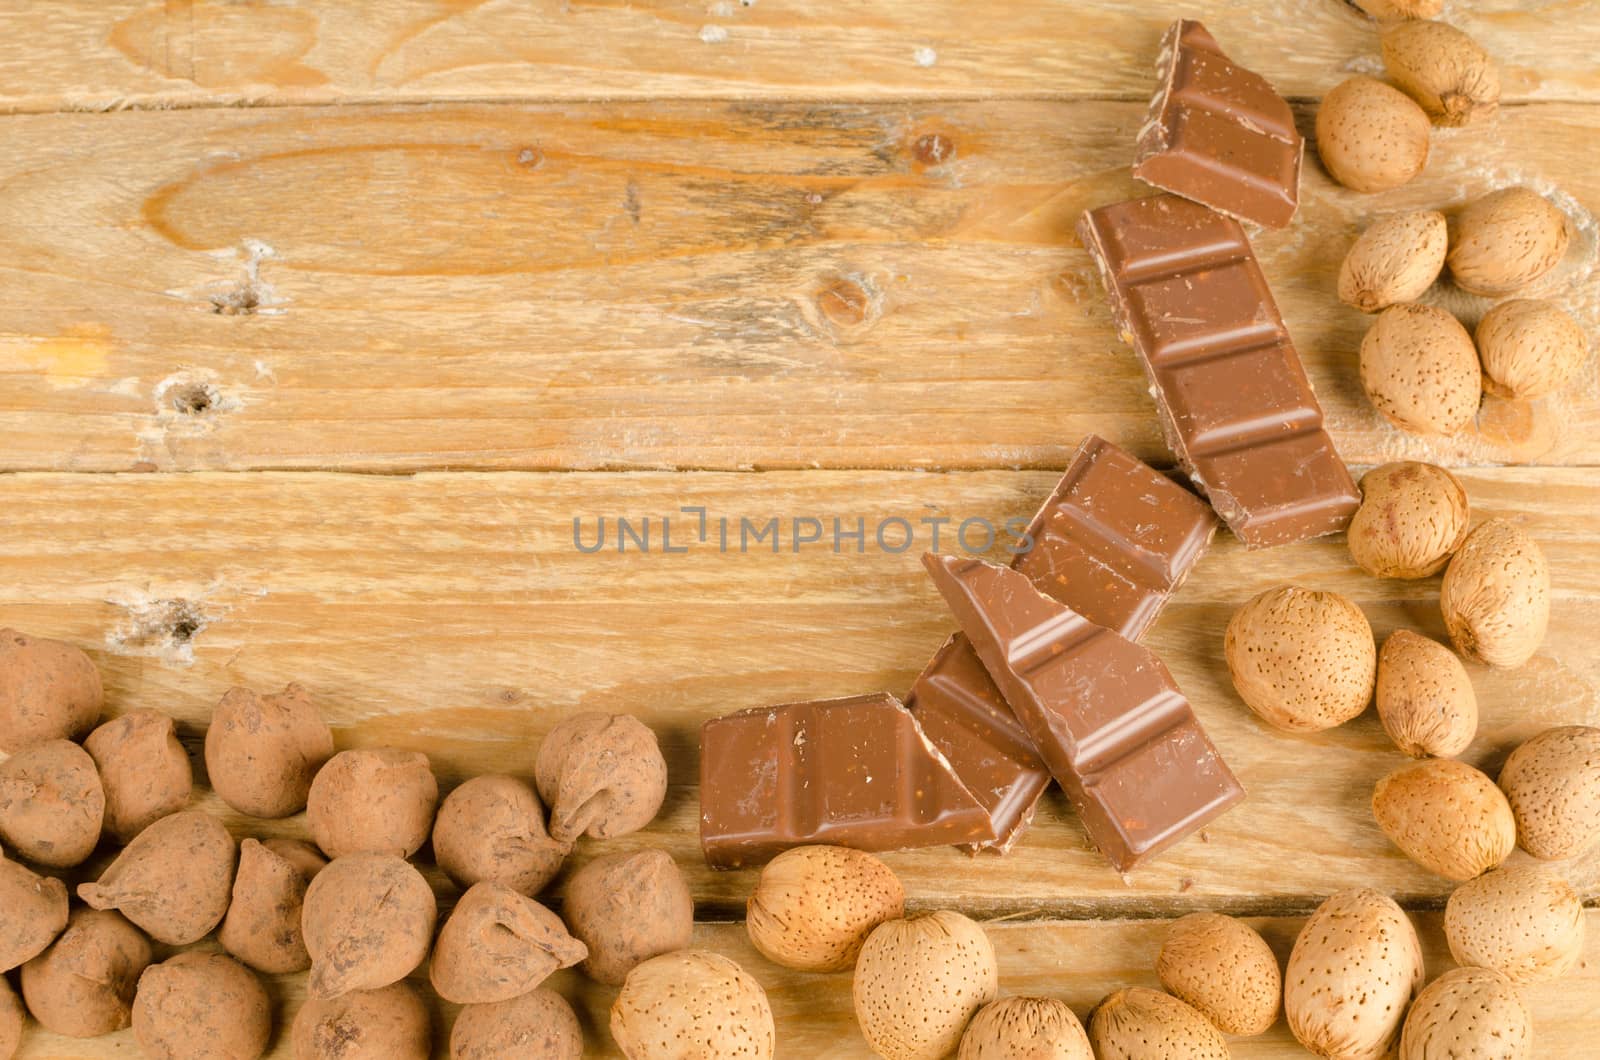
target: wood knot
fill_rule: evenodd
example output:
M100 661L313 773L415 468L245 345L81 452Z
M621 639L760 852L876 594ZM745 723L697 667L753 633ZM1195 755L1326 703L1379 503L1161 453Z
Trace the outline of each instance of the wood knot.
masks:
M183 415L201 415L216 409L220 401L220 393L214 385L204 382L192 382L173 387L167 395L174 410Z
M871 304L869 292L857 281L850 279L841 279L821 291L817 297L818 307L825 318L837 327L852 327L860 325L867 319Z
M955 142L942 133L935 132L922 135L914 143L912 149L913 156L921 165L929 167L942 165L955 157L956 147Z
M522 148L517 152L516 161L519 166L530 169L536 169L543 165L545 157L542 151L537 146L527 146Z
M260 309L262 300L260 292L255 282L247 280L233 289L210 296L212 312L219 315L253 315Z

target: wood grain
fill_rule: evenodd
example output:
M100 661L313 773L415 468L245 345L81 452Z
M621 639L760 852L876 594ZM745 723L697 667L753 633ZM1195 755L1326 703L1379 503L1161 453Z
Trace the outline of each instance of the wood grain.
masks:
M1054 997L1066 1001L1086 1024L1092 1007L1112 990L1128 986L1160 987L1152 968L1169 924L1160 920L992 923L985 926L997 952L1002 993ZM789 971L769 963L750 946L742 924L701 924L693 945L733 957L763 984L775 1015L779 1056L840 1060L872 1057L856 1025L850 993L850 973L814 975ZM1534 1018L1537 1055L1554 1058L1590 1056L1594 1023L1600 1019L1600 910L1587 913L1586 950L1577 967L1563 979L1520 988ZM586 1037L586 1057L617 1057L609 1032L609 1009L617 990L598 986L571 972L558 972L549 984L575 1004ZM129 1031L86 1042L53 1036L32 1025L17 1060L40 1060L61 1056L88 1058L122 1056L135 1047ZM1311 1056L1294 1041L1282 1017L1262 1037L1230 1040L1230 1054L1240 1060L1283 1060ZM1414 914L1430 979L1454 966L1445 947L1439 914ZM271 977L268 984L276 1000L281 1027L286 1027L304 998L304 976ZM1303 920L1279 917L1250 920L1285 962ZM441 1055L457 1008L434 1001L435 1054ZM279 1032L271 1058L289 1057L285 1033ZM418 977L419 988L429 997L424 980Z
M1072 230L1082 209L1141 192L1125 170L1139 103L1006 102L855 105L654 103L608 105L236 110L9 117L0 180L0 468L54 470L556 468L1061 467L1080 434L1095 430L1158 462L1167 458L1141 374L1111 325L1099 283ZM1600 331L1600 171L1571 165L1573 144L1600 137L1600 107L1555 104L1510 108L1495 126L1440 132L1426 177L1380 199L1340 190L1309 162L1298 223L1256 239L1261 258L1346 458L1360 464L1413 455L1448 463L1600 464L1600 373L1593 358L1560 394L1532 403L1489 400L1473 427L1455 439L1420 440L1383 423L1356 384L1356 351L1369 319L1333 298L1338 260L1372 217L1413 206L1453 206L1489 188L1525 181L1557 198L1575 224L1568 259L1542 288ZM1487 304L1442 287L1435 295L1471 323Z
M0 561L0 624L85 643L102 666L114 709L154 707L173 713L195 743L215 701L234 683L270 690L297 679L316 694L344 746L393 744L427 751L446 785L486 771L528 774L538 739L563 717L578 710L632 711L660 733L674 785L661 819L647 832L614 845L663 845L684 865L703 912L722 916L741 907L755 874L708 872L697 852L696 731L705 718L754 705L886 689L901 693L953 625L915 559L932 534L922 516L949 515L943 547L962 518L1027 516L1054 483L1051 473L998 471L950 474L815 471L750 474L445 474L402 477L279 473L162 475L17 474L0 477L0 501L11 528ZM1229 537L1208 554L1149 636L1250 794L1247 802L1152 866L1123 880L1091 849L1059 795L1047 797L1036 825L1010 857L972 859L946 848L890 855L912 892L936 901L953 890L975 915L1143 915L1209 908L1265 913L1302 911L1347 881L1360 880L1412 903L1439 904L1450 887L1402 857L1373 825L1367 803L1376 779L1402 762L1371 715L1323 735L1293 738L1265 728L1234 696L1221 659L1222 632L1233 609L1258 591L1285 581L1346 593L1363 606L1380 638L1401 625L1441 636L1437 581L1378 581L1357 571L1338 539L1247 554ZM1593 518L1593 471L1540 469L1465 473L1476 514L1520 518L1548 552L1556 588L1552 629L1541 653L1519 671L1472 670L1484 721L1466 759L1493 770L1516 743L1552 724L1600 723L1600 661L1589 645L1600 616L1600 529ZM573 548L573 518L592 544L595 517L676 515L685 504L708 508L709 542L692 539L693 516L673 527L673 554L639 552L582 554ZM830 538L793 552L788 520L799 515L868 525L866 552L833 552ZM895 515L917 527L916 545L900 555L877 546L871 527ZM779 543L737 553L738 519L783 519ZM1575 878L1600 890L1600 854L1570 868ZM719 552L717 519L734 519L733 551Z
M31 0L0 12L0 109L20 111L277 103L662 97L878 99L912 97L999 96L1148 98L1155 43L1176 9L1134 0L974 4L951 0L898 4L812 0L652 0L622 4L592 0L532 4L492 0L397 0L391 3L300 0L268 4L191 0ZM1213 0L1181 11L1204 19L1235 58L1270 78L1282 92L1301 97L1318 96L1353 68L1377 64L1376 32L1367 18L1340 0ZM1481 41L1501 64L1508 99L1594 100L1600 89L1593 57L1600 49L1600 8L1590 0L1479 0L1453 4L1448 18Z

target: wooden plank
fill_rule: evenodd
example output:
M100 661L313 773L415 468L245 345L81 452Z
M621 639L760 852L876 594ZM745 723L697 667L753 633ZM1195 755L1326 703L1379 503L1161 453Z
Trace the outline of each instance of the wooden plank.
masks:
M948 515L943 547L961 519L1026 517L1054 483L1049 472L948 473L819 472L430 475L404 477L282 473L162 475L0 475L0 502L9 528L0 558L0 624L74 639L94 651L116 710L151 706L173 713L195 743L218 696L233 683L271 689L297 679L316 692L345 746L391 744L426 750L447 785L483 772L528 773L538 739L576 710L634 711L660 733L674 785L660 820L646 833L612 845L662 844L684 865L702 910L710 916L739 908L754 873L709 873L697 852L696 731L706 718L746 706L906 687L953 625L915 560L932 533L923 516ZM889 856L914 894L986 915L1144 915L1208 907L1260 913L1301 911L1347 881L1360 880L1416 903L1439 903L1449 886L1399 855L1372 823L1367 804L1376 779L1402 762L1371 714L1327 734L1294 738L1266 729L1234 696L1220 654L1231 610L1260 590L1287 581L1346 593L1364 607L1380 637L1402 625L1441 635L1437 581L1385 582L1360 574L1337 539L1247 554L1229 537L1215 545L1149 636L1251 795L1244 804L1149 868L1123 880L1091 849L1059 795L1047 797L1036 825L1011 856L971 860L947 847ZM1592 471L1517 469L1464 474L1477 514L1519 517L1545 546L1554 572L1554 624L1542 652L1516 672L1472 671L1484 722L1466 758L1493 770L1516 743L1555 723L1600 723L1600 659L1591 648L1600 613L1600 539ZM679 517L667 555L655 521L652 553L574 550L573 519L592 543L595 517L676 515L687 504L708 509L709 541L692 541L693 517ZM780 551L737 552L739 518L759 523L781 517ZM898 555L876 545L872 527L893 516L914 524L915 547ZM867 523L866 552L832 551L833 518ZM789 519L813 515L831 536L793 552ZM1572 867L1575 878L1600 887L1600 854ZM240 830L300 831L300 821L268 826L233 820ZM719 551L718 518L732 519L732 551Z
M261 103L613 97L858 98L1024 95L1062 98L1147 97L1156 40L1175 10L1132 0L1084 0L1068 4L926 2L899 4L813 0L653 0L636 3L486 3L476 0L339 3L335 0L240 4L194 0L35 0L0 14L0 110L39 110ZM1336 0L1288 0L1276 4L1213 0L1185 6L1183 15L1203 18L1235 57L1295 96L1318 96L1349 68L1376 64L1376 36L1368 19ZM1509 99L1596 99L1600 78L1591 59L1600 49L1600 25L1593 2L1530 4L1514 0L1454 4L1449 18L1482 41L1500 62Z
M1111 325L1099 283L1072 230L1082 209L1140 192L1125 170L1140 103L1007 102L856 105L658 103L606 105L236 110L10 117L0 179L0 468L56 470L319 468L391 471L433 468L1060 467L1081 433L1094 429L1152 459L1167 460L1141 374ZM1600 332L1600 287L1596 283L1600 171L1576 165L1571 145L1600 137L1600 107L1557 104L1514 108L1497 127L1441 133L1426 177L1379 199L1337 189L1310 163L1299 223L1256 244L1347 460L1366 464L1407 454L1450 462L1600 463L1600 388L1594 359L1561 394L1530 404L1493 400L1460 438L1430 442L1397 432L1373 412L1356 383L1356 350L1369 318L1336 303L1333 278L1345 248L1372 217L1408 207L1457 204L1489 188L1524 180L1557 196L1577 226L1568 259L1544 288ZM1471 322L1485 303L1443 290L1439 296Z
M1085 1023L1092 1007L1112 990L1128 986L1160 987L1152 967L1169 924L1158 920L1051 922L991 923L985 927L997 950L1002 994L1025 994L1063 999ZM856 1025L850 994L851 973L812 975L784 970L766 961L750 945L741 924L705 924L698 927L694 946L727 954L763 983L775 1014L778 1055L834 1060L872 1057ZM1587 913L1586 949L1577 967L1563 979L1520 988L1534 1018L1538 1055L1563 1058L1589 1055L1596 1021L1600 1021L1600 910ZM584 1029L588 1057L617 1057L609 1033L609 1008L617 992L562 971L549 984L575 1003ZM86 1058L122 1056L135 1047L130 1031L82 1042L47 1034L33 1024L17 1060L35 1060L64 1055ZM1295 1043L1282 1017L1264 1036L1230 1040L1230 1054L1240 1060L1284 1060L1312 1055ZM1444 942L1439 914L1414 914L1430 979L1454 966ZM1259 918L1251 920L1284 962L1303 921L1296 918ZM269 981L284 1028L303 1000L304 976L275 977ZM436 1054L441 1055L457 1009L435 1001ZM279 1032L271 1057L289 1057L285 1035Z

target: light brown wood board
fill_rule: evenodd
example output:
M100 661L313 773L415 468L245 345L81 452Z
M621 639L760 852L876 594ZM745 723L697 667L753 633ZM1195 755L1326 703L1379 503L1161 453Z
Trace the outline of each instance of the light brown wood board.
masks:
M1202 18L1236 58L1294 97L1316 97L1351 70L1371 71L1379 59L1373 22L1342 0L1220 0L1166 6L1139 0L1076 0L1054 3L978 3L944 0L889 4L858 0L685 0L518 2L507 0L293 0L271 3L202 2L198 0L31 0L8 7L3 28L13 45L0 51L0 108L14 110L102 109L275 103L696 97L814 99L961 97L1146 98L1159 33L1177 15ZM1446 16L1489 45L1502 65L1508 99L1593 100L1600 89L1593 57L1600 48L1600 8L1591 0L1451 0Z
M0 565L0 614L8 624L90 645L118 710L153 706L173 713L196 738L222 692L236 683L264 689L299 680L316 694L344 746L397 745L427 751L447 784L484 771L529 772L536 743L558 720L579 709L635 713L661 735L675 787L660 820L643 834L607 845L663 844L679 859L707 913L737 912L755 873L709 873L697 855L696 747L699 723L720 713L777 702L887 690L900 694L954 626L916 558L932 539L923 517L950 516L942 548L963 519L1027 517L1052 488L1052 472L806 472L750 473L460 473L370 477L321 473L25 475L0 476L12 544ZM1449 885L1405 859L1376 828L1367 806L1376 779L1403 762L1372 715L1322 735L1295 738L1265 727L1236 698L1222 662L1223 631L1232 610L1256 593L1284 581L1345 593L1364 608L1380 637L1401 626L1442 637L1437 578L1411 582L1375 580L1356 568L1339 538L1249 553L1223 533L1148 636L1251 795L1199 837L1124 880L1088 847L1066 804L1053 795L1014 854L970 860L946 847L889 856L919 902L959 894L964 908L985 915L1155 914L1209 908L1262 912L1300 911L1353 878L1420 904L1442 903ZM1600 534L1591 469L1504 469L1461 473L1479 519L1501 514L1522 521L1548 552L1556 588L1551 634L1537 658L1516 671L1472 670L1484 720L1466 759L1493 769L1520 740L1559 721L1600 724L1600 661L1586 646L1600 616ZM617 516L653 521L652 553L616 552ZM908 520L918 536L905 553L879 547L874 529L892 516ZM865 553L832 551L833 519L868 527ZM759 526L778 517L781 537L737 551L740 519ZM810 515L825 527L825 541L794 550L789 521ZM588 555L574 547L574 520L587 547L606 517L608 548ZM711 530L702 546L684 506L705 506ZM1573 869L1576 880L1600 886L1600 854ZM672 546L688 552L663 554L660 517L676 517ZM721 518L732 528L728 553L719 544Z
M1125 170L1166 8L1123 0L1054 4L587 3L45 3L0 10L0 471L0 556L0 622L85 643L106 672L113 710L152 705L176 713L191 748L223 688L306 680L326 704L344 746L398 743L433 753L446 784L492 769L527 773L538 737L573 709L632 710L661 729L674 781L662 819L612 848L664 845L689 873L703 920L698 943L737 957L770 988L784 1056L864 1056L849 1010L848 976L796 977L756 957L736 923L754 873L709 874L697 858L694 729L708 715L770 701L904 687L951 625L909 552L583 556L570 545L573 517L671 515L691 503L734 517L1026 516L1082 434L1092 429L1166 464L1151 404L1071 228L1079 210L1141 191ZM1449 887L1391 849L1365 809L1374 780L1400 762L1371 715L1320 737L1284 737L1258 724L1232 693L1220 662L1221 629L1238 602L1286 579L1350 594L1382 634L1404 626L1441 636L1436 582L1379 582L1359 574L1337 539L1249 555L1224 535L1150 636L1252 793L1247 804L1148 869L1122 880L1105 868L1055 794L1013 856L970 861L948 849L890 855L917 908L955 905L993 924L1005 990L1065 997L1080 1014L1117 985L1148 984L1165 918L1203 907L1256 915L1282 957L1301 915L1337 887L1370 882L1419 911L1441 906ZM1540 288L1600 328L1600 181L1583 150L1596 137L1600 3L1491 1L1446 8L1501 61L1508 103L1492 125L1435 134L1428 172L1405 190L1367 197L1332 187L1308 148L1302 212L1289 232L1252 235L1346 459L1359 466L1405 455L1461 466L1478 514L1521 518L1551 554L1556 619L1541 655L1514 673L1472 669L1485 723L1466 759L1493 771L1516 741L1553 723L1600 722L1600 674L1588 636L1598 619L1600 375L1593 360L1562 394L1527 406L1492 401L1461 439L1421 441L1383 425L1354 384L1355 350L1368 320L1332 298L1336 262L1367 222L1400 209L1457 206L1491 187L1528 182L1566 209L1576 238L1560 270ZM1185 8L1294 100L1308 135L1319 95L1351 73L1380 73L1375 28L1341 1L1217 2ZM1571 978L1530 990L1544 1056L1582 1056L1599 1026L1591 955ZM130 1036L71 1043L32 1030L25 1057L128 1055ZM562 974L598 1056L612 994ZM240 834L303 834L303 822L247 822L202 796ZM1236 1056L1303 1056L1281 1024ZM1430 295L1472 322L1486 305L1445 286ZM1591 901L1600 889L1600 861L1562 866ZM1445 966L1435 913L1418 912L1433 971ZM303 985L293 976L272 984L287 1017ZM794 469L752 474L659 474L676 469Z
M179 111L12 116L0 165L0 466L47 470L887 467L1061 467L1082 434L1093 429L1152 461L1168 461L1141 370L1112 327L1100 284L1072 229L1082 210L1143 192L1126 172L1139 102L982 101L917 104L648 103ZM1254 243L1347 460L1369 464L1406 455L1453 463L1594 464L1600 451L1600 376L1592 362L1556 395L1530 403L1489 399L1472 427L1452 440L1423 440L1392 428L1369 405L1356 382L1357 347L1371 319L1332 297L1338 262L1363 225L1400 208L1454 207L1492 187L1522 181L1553 194L1573 220L1566 261L1540 288L1600 331L1600 171L1574 164L1574 146L1600 137L1594 105L1546 104L1510 108L1491 125L1439 132L1426 176L1382 198L1338 190L1309 157L1299 221ZM1472 323L1488 303L1443 286L1433 295Z

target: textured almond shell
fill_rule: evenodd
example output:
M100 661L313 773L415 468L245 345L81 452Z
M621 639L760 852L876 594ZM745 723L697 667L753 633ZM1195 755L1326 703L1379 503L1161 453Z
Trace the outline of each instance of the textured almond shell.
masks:
M218 702L206 733L204 752L210 784L225 803L242 813L263 818L282 818L304 810L314 776L334 754L332 733L303 686L292 683L281 694L261 695L246 687L231 688Z
M1548 626L1550 605L1550 572L1543 550L1520 526L1503 519L1493 519L1472 531L1452 558L1441 585L1441 610L1453 645L1462 656L1494 667L1515 668L1527 662L1541 646Z
M1484 387L1489 393L1513 399L1534 399L1558 391L1588 358L1588 339L1580 324L1554 303L1543 299L1515 299L1495 305L1479 322L1474 335L1484 373Z
M1371 628L1361 610L1342 595L1285 585L1261 593L1241 607L1231 618L1225 634L1225 657L1235 687L1246 704L1268 723L1290 732L1317 731L1337 726L1361 714L1371 699L1375 680L1376 649Z
M580 1060L584 1048L582 1028L571 1006L560 994L548 989L540 988L508 1001L463 1007L453 1026L449 1042L451 1060L500 1060L507 1057L517 1057L529 1060Z
M611 1009L610 1026L613 1037L627 1060L768 1060L773 1056L775 1034L773 1018L764 988L733 960L707 951L686 950L655 957L632 970Z
M1375 1060L1386 1052L1397 1038L1408 1005L1424 982L1423 960L1414 927L1399 906L1389 897L1371 889L1359 888L1338 892L1325 901L1306 922L1296 941L1285 970L1285 1014L1294 1037L1314 1054L1334 1060Z
M418 752L384 748L341 752L328 761L317 774L311 786L306 807L307 824L317 845L331 858L360 853L387 854L405 858L414 855L430 837L439 800L438 787L427 756Z
M1252 1036L1264 1033L1277 1020L1283 984L1277 959L1263 938L1244 922L1220 914L1203 912L1188 915L1174 922L1157 957L1156 969L1162 985L1170 993L1191 1005L1219 1029L1230 1035Z
M1088 1036L1069 1006L1056 999L1016 996L991 1002L978 1012L962 1037L956 1060L1094 1060Z
M1525 187L1515 186L1490 193L1467 206L1459 216L1447 263L1456 284L1470 293L1488 296L1508 295L1520 290L1554 269L1566 251L1570 235L1565 214L1544 197Z
M563 914L572 933L589 948L582 968L592 979L610 985L620 985L632 969L649 958L691 946L693 931L693 900L681 871L667 852L651 849L602 856L578 869L566 883Z
M136 710L107 721L92 732L83 744L98 768L105 799L104 829L125 845L152 822L186 807L192 791L192 767L186 751L178 740L172 718L154 710Z
M264 1054L272 1033L272 1008L266 990L257 977L233 958L215 953L185 952L146 969L140 978L131 1018L134 1036L144 1056L178 1058L205 1057L259 1057Z
M302 921L304 941L312 962L307 996L327 1001L354 990L375 990L401 980L421 965L428 955L437 916L437 903L432 890L419 872L407 862L389 855L359 854L335 859L314 878L306 891Z
M1367 313L1374 313L1394 304L1415 301L1432 285L1443 269L1448 246L1447 224L1444 215L1436 211L1416 211L1386 218L1368 227L1354 243L1341 265L1337 283L1338 295L1342 302Z
M1391 189L1409 182L1424 169L1428 154L1430 127L1428 116L1412 99L1396 89L1370 77L1358 76L1346 80L1326 94L1316 113L1315 136L1319 157L1335 180L1352 190L1368 192Z
M583 835L604 839L628 834L646 826L660 809L667 789L667 768L653 730L632 716L589 712L569 717L552 729L541 744L535 761L535 779L539 793L550 809L550 833L557 841L570 842Z
M428 1060L432 1051L431 1018L426 1004L409 984L401 982L377 990L352 992L332 1000L305 999L295 1016L289 1037L294 1060Z
M1143 987L1118 990L1101 1001L1091 1014L1089 1033L1099 1060L1228 1060L1229 1052L1226 1040L1195 1008L1170 995Z
M204 937L222 921L231 902L238 850L235 840L218 819L200 811L183 811L155 821L135 838L94 882L79 885L77 895L94 909L116 909L156 940L172 945L187 945Z
M542 890L557 874L571 846L554 840L547 834L542 803L531 785L511 776L493 775L472 778L452 791L439 808L433 830L433 851L437 864L462 889L486 881L502 883L530 897Z
M43 866L66 868L81 864L94 851L101 834L105 804L104 792L92 757L79 746L63 738L29 746L0 763L0 840L18 856Z
M1443 126L1459 126L1486 119L1496 111L1502 91L1498 70L1487 52L1468 35L1446 23L1430 21L1406 21L1386 28L1381 35L1381 50L1388 73L1396 85L1418 102L1435 122Z
M503 1002L534 989L558 969L575 965L589 955L586 946L571 936L559 917L538 902L502 884L487 882L474 885L461 897L435 941L430 969L430 980L440 998L458 1004Z
M1379 655L1375 699L1378 713L1385 731L1402 752L1413 757L1455 757L1469 746L1477 731L1478 709L1472 683L1458 657L1445 646L1410 630L1398 630L1385 641Z
M79 647L63 641L34 637L10 628L0 630L0 752L13 753L25 747L53 739L80 739L92 730L100 720L103 703L103 687L97 667Z
M830 972L852 967L867 936L878 924L904 915L905 894L903 886L887 865L869 853L841 847L809 846L786 850L764 867L747 907L747 931L756 948L776 964L803 971Z
M1355 562L1373 576L1415 579L1431 576L1441 570L1468 533L1470 513L1466 490L1449 470L1426 463L1405 461L1385 464L1368 471L1361 479L1362 502L1347 529L1347 545Z
M22 967L21 988L28 1010L43 1027L55 1033L76 1038L97 1037L129 1026L137 981L153 957L148 939L119 913L79 907L72 912L66 929L48 949Z
M1361 385L1374 407L1394 425L1413 433L1451 435L1471 424L1481 401L1481 370L1472 338L1452 314L1438 307L1408 302L1385 309L1365 335L1360 346L1359 369Z
M859 953L853 985L854 1009L867 1044L887 1060L934 1060L955 1051L967 1024L982 1006L995 999L998 991L998 969L993 945L979 925L959 913L945 910L884 922L872 931Z
M1454 759L1430 759L1401 766L1377 782L1372 800L1372 812L1381 829L1408 856L1428 870L1456 881L1468 880L1503 862L1515 847L1515 825L1508 802L1497 786L1484 773Z
M1458 968L1444 974L1423 990L1411 1007L1402 1036L1400 1060L1525 1060L1533 1056L1533 1018L1511 981L1496 971L1480 968Z
M1561 859L1579 856L1593 849L1600 840L1600 727L1568 726L1546 730L1520 745L1508 758L1499 777L1499 785L1506 794L1516 820L1520 846L1530 854L1541 859Z
M1581 957L1586 932L1582 900L1568 882L1554 870L1538 865L1523 865L1499 869L1458 887L1447 902L1444 929L1452 956L1459 964L1493 968L1518 983L1542 982L1563 976Z
M6 972L36 957L63 931L68 921L69 904L66 886L57 878L39 875L13 860L7 860L0 856L0 973Z

